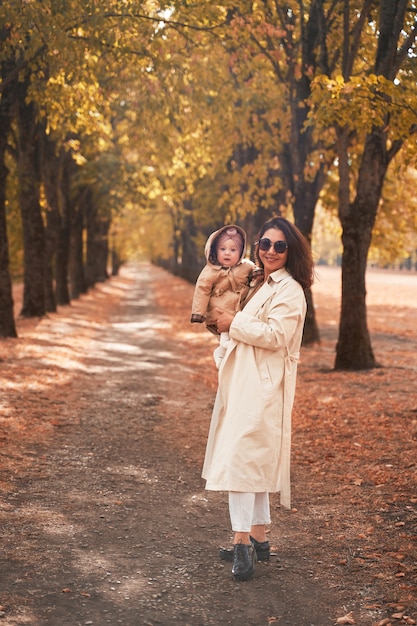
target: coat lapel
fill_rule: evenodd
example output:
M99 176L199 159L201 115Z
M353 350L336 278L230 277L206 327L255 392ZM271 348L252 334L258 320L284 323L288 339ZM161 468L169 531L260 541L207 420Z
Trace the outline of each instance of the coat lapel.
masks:
M244 307L243 311L250 315L255 315L256 313L268 299L272 295L275 290L273 285L280 282L290 274L285 269L281 269L274 272L271 276L271 282L264 283L252 297Z

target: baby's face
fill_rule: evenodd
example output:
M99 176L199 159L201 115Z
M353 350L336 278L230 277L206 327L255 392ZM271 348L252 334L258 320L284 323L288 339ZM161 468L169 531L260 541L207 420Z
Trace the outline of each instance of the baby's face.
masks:
M220 244L217 249L217 259L220 265L227 267L231 267L235 265L239 262L241 255L241 250L235 243L232 239L227 239Z

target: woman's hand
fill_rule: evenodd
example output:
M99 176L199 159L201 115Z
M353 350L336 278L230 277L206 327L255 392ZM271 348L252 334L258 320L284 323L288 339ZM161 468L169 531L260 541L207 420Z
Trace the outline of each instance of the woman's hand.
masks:
M219 333L228 331L233 320L235 314L229 312L222 309L216 308L216 312L218 313L217 320L217 329Z

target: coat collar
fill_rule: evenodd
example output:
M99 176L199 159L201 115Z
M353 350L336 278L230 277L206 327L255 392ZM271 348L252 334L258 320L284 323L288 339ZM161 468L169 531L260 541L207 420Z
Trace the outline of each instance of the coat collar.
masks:
M287 270L287 269L283 267L270 274L268 278L268 284L272 281L276 283L278 283L286 277L292 276L291 275Z
M285 268L281 268L270 274L267 282L263 284L248 302L244 308L244 312L250 314L255 314L271 295L275 290L275 285L292 276Z

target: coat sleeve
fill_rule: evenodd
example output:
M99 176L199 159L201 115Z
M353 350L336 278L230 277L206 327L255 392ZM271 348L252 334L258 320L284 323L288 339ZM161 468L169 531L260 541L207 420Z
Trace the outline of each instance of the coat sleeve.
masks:
M197 315L206 316L207 310L213 287L213 273L208 266L205 266L198 277L195 287L192 304L192 315Z
M293 336L300 324L303 324L306 312L306 303L303 289L296 283L291 281L280 286L278 290L273 292L260 308L256 315L251 315L242 311L237 313L232 322L229 332L230 338L257 347L272 350L277 350L289 345Z

